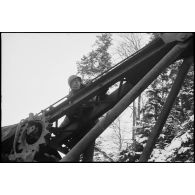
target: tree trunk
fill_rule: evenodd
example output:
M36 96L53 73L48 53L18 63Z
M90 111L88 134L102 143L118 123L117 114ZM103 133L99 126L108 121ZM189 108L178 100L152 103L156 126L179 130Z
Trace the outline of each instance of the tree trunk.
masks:
M136 105L134 100L133 105L133 122L132 135L132 140L136 139L135 138L135 133L136 119Z
M138 98L138 103L137 116L137 120L139 120L140 122L141 116L140 118L141 105L141 94Z

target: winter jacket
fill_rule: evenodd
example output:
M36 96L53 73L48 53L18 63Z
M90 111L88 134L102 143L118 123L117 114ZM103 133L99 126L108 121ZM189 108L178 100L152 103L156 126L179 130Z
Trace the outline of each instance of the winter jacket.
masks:
M74 120L78 120L76 121L80 120L78 121L82 120L83 116L87 115L91 110L92 112L92 110L94 106L94 104L92 100L87 100L89 101L86 101L77 107L72 110L68 113L67 112L67 116L71 121ZM79 90L77 91L75 91L71 90L68 96L68 98L70 98L74 96ZM82 84L80 90L84 88L85 88L85 85Z

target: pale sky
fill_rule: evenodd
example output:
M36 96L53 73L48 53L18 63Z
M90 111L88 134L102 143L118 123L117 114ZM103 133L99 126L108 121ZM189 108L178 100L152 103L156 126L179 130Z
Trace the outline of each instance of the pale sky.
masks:
M2 109L2 126L14 124L27 117L29 113L37 113L68 94L69 88L67 82L69 76L76 73L76 61L79 61L83 55L91 51L92 46L98 33L2 33L2 97L1 101Z
M29 113L39 113L39 112L65 96L69 93L69 87L67 83L67 80L69 76L77 72L76 66L76 62L80 60L82 56L88 54L91 50L96 38L101 33L3 33L1 38L2 38L2 95L1 103L2 107L2 126L11 125L19 122L24 118L28 117ZM114 64L120 60L112 49L110 50ZM113 32L113 44L116 46L119 40L117 35ZM145 35L147 43L148 37L149 36Z

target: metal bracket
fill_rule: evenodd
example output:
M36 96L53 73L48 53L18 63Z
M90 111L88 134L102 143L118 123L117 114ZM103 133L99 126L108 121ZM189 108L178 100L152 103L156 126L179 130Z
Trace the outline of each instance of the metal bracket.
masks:
M161 33L160 36L164 42L164 43L168 43L176 41L183 42L185 41L192 36L193 36L193 33Z

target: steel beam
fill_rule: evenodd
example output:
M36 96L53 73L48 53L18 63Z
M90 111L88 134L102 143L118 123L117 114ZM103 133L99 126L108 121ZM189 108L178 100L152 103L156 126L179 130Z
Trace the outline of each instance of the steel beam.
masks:
M128 106L130 104L140 95L142 91L144 91L153 80L169 65L174 62L183 51L188 47L189 43L180 43L173 47L170 52L161 59L156 65L156 66L147 73L133 88L133 89L124 96L111 110L107 113L105 117L100 120L73 148L60 162L72 162L76 158L87 148L89 144L93 141L111 124Z
M134 72L138 66L141 70L137 76L136 77L135 76L136 80L141 73L141 77L147 73L162 57L172 49L175 44L175 43L166 44L165 45L161 39L158 39L143 48L135 54L134 54L124 61L120 62L118 66L101 77L93 83L92 83L88 86L77 93L77 95L68 100L65 101L55 107L50 111L46 112L46 117L48 118L49 122L54 122L55 120L60 118L70 111L72 109L76 107L80 104L86 100L91 98L98 94L103 88L107 88L119 81L126 76L130 72ZM134 74L132 75L134 76L138 73ZM70 100L71 104L68 104Z
M82 162L93 162L94 151L95 141L94 142L90 144L84 152L83 154L83 158Z
M87 121L92 121L98 118L108 111L110 109L126 94L127 94L130 89L132 89L133 85L127 82L128 83L123 84L120 89L117 89L109 95L107 95L103 101L95 106L94 105L94 110L87 116L83 119L83 123L85 124L89 122ZM67 132L70 131L72 131L72 133L76 131L82 131L82 126L77 122L75 122L66 127L62 132L54 138L53 139L50 143L50 146L53 147L59 150L60 149L55 147L57 147L63 144L63 140L67 139L65 138L71 135L72 134ZM57 132L60 130L56 129ZM61 152L63 149L64 148L61 148ZM119 91L120 90L120 94L119 96ZM53 132L54 134L56 133L54 132Z
M187 58L189 59L185 59L182 65L179 70L178 74L173 85L172 86L171 90L163 107L160 115L157 121L150 134L149 138L141 156L139 160L139 162L147 162L150 157L151 154L157 140L161 132L171 110L175 100L182 86L182 84L189 69L191 64L193 63L193 59L191 58Z

